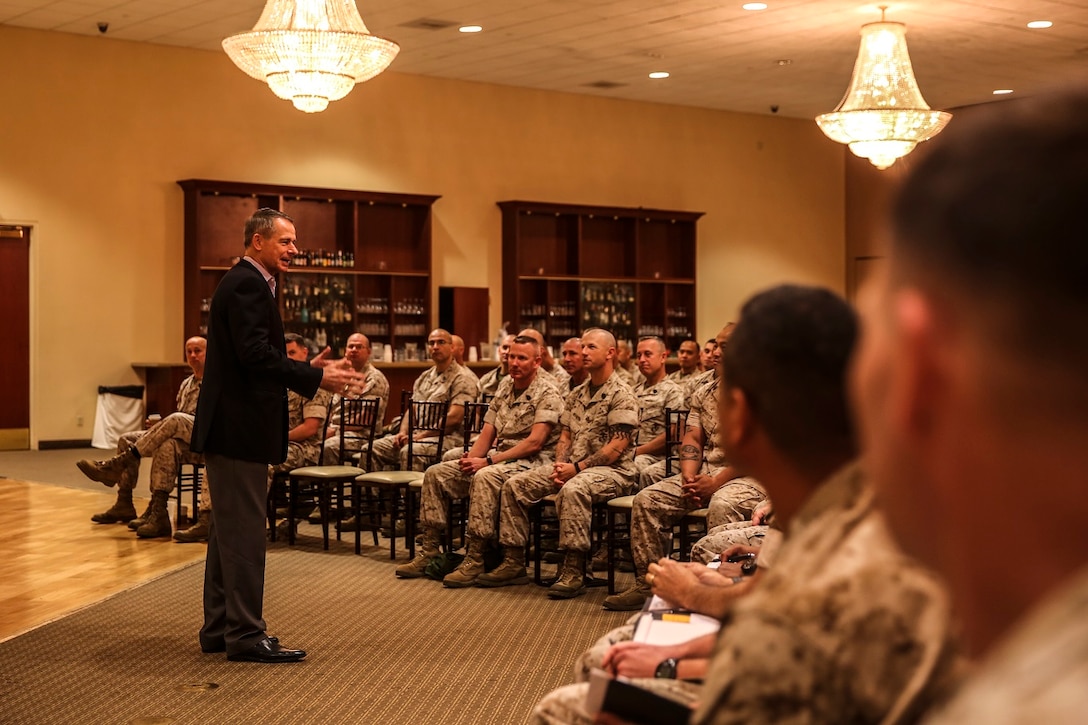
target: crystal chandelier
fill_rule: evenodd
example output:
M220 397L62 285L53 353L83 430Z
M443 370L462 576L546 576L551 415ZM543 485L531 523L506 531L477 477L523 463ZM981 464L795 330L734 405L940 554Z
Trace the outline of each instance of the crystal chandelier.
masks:
M400 50L396 43L369 33L353 0L268 0L261 16L252 31L236 34L223 40L223 47L233 62L248 75L265 82L278 97L289 100L301 111L312 113L324 110L330 101L339 100L348 94L355 84L368 80L385 70Z
M882 15L881 21L862 26L860 48L849 87L835 111L817 116L816 121L822 131L834 141L848 145L853 153L869 160L876 167L884 169L912 151L917 144L938 134L951 118L951 113L931 110L922 97L913 73L905 39L905 25L884 20L885 7L881 7Z

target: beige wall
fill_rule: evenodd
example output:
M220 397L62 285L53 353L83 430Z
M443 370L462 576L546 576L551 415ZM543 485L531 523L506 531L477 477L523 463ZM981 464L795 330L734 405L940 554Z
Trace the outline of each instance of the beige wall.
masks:
M131 361L182 360L182 196L175 180L201 178L442 195L435 207L434 285L490 286L493 290L491 330L500 323L500 216L496 200L515 199L705 211L698 233L698 335L710 337L750 292L788 279L844 288L844 175L842 148L826 140L811 121L743 115L388 73L366 83L319 115L303 114L236 69L224 54L0 27L0 94L6 105L0 133L0 222L32 223L32 441L91 437L96 385L137 382Z

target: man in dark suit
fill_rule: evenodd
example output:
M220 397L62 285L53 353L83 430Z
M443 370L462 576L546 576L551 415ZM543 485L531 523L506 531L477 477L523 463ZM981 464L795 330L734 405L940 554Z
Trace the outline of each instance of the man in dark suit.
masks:
M265 520L268 464L279 464L286 458L288 438L287 388L311 398L319 388L346 393L359 383L359 375L349 368L327 365L324 351L308 365L286 357L282 324L275 297L276 275L287 271L296 252L294 226L289 216L271 209L260 209L245 223L245 257L224 275L213 296L208 321L208 341L204 382L198 400L191 450L204 453L214 507L211 518L204 587L204 623L199 636L203 652L226 652L230 661L287 662L303 659L306 651L286 649L266 635L262 614L265 559Z

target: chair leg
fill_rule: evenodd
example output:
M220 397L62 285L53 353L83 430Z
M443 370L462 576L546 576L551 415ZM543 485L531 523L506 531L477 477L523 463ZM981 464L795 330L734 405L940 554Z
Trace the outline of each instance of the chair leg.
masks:
M354 543L355 555L361 555L361 501L362 487L356 482L351 483L351 493L352 515L355 522Z
M410 487L404 486L405 504L405 526L406 546L408 550L409 562L415 558L415 541L416 533L415 510L416 510L414 493Z
M266 502L266 516L269 527L269 533L270 541L274 543L276 539L275 512L275 500L278 480L274 477L270 488Z
M399 499L399 490L394 488L390 493L389 518L390 516L390 560L395 560L396 540L395 525L398 517Z
M331 490L328 485L318 483L319 495L319 506L321 513L321 521L323 537L323 549L327 551L329 548L329 525Z
M293 477L289 479L289 487L287 513L288 529L288 544L292 546L295 544L295 508L298 495L298 481Z
M610 507L607 514L607 529L606 534L607 544L607 571L608 591L611 596L616 593L615 582L615 571L616 517L617 513L615 508Z
M543 586L542 575L542 561L543 557L542 546L542 511L544 504L539 502L532 507L530 515L531 527L531 535L534 552L534 582L539 586Z

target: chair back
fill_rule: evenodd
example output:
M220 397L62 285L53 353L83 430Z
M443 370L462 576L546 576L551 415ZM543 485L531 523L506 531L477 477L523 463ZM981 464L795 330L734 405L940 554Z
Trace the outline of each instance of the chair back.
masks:
M678 448L686 433L686 423L689 412L687 409L677 409L665 408L665 433L666 437L665 466L665 478L673 476L673 461L677 459L679 453Z
M472 444L472 437L477 435L481 432L484 425L484 418L489 407L488 403L467 402L465 406L463 421L464 437L464 450L467 454Z
M449 405L449 401L421 401L410 399L408 407L409 424L407 448L408 446L407 458L408 470L416 470L415 465L416 460L430 459L426 465L430 465L441 460L442 451ZM420 450L414 445L415 433L424 431L437 433L435 453L431 454Z
M359 467L365 470L370 470L372 446L379 423L378 417L382 400L376 397L354 398L341 397L339 403L340 422L339 435L339 461L344 465L350 465L349 460L356 454L365 451L366 461L359 461Z

